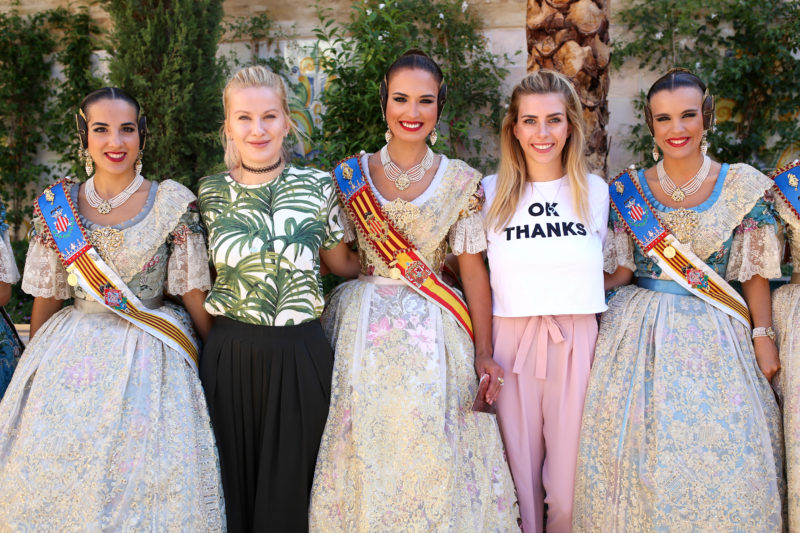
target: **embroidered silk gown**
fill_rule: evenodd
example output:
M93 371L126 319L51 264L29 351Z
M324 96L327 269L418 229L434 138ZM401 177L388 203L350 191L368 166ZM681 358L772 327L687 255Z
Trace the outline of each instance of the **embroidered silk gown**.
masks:
M2 398L11 378L18 359L21 353L21 347L18 342L15 334L9 321L0 316L0 400ZM5 222L5 208L0 201L0 282L4 283L13 284L19 280L19 274L9 240L8 226Z
M330 411L319 452L311 500L310 530L314 532L497 532L518 531L514 489L494 415L470 411L477 391L473 343L452 316L399 280L389 279L389 270L370 248L364 235L358 234L363 276L336 288L322 317L335 352ZM454 253L478 253L487 247L476 192L481 175L462 162L444 157L429 188L412 202L386 200L372 187L388 217L408 236L435 271L441 272L449 239ZM352 221L346 220L346 241L354 237ZM361 160L362 169L368 174L366 155Z
M623 286L610 300L608 310L602 318L583 419L575 491L573 531L622 532L673 531L781 532L783 480L780 414L772 390L756 363L749 328L695 296L682 291L634 244L612 212L613 231L607 240L605 271L612 272L622 265L634 271L638 285ZM724 164L711 197L692 209L671 209L656 201L640 171L638 180L657 213L676 237L727 280L745 281L757 274L770 279L781 275L773 209L763 198L772 182L750 166Z
M224 527L224 511L217 455L201 385L196 373L181 355L150 335L109 311L78 288L69 287L65 270L42 232L42 220L35 220L35 233L28 254L22 288L32 296L74 298L74 303L58 311L41 327L25 351L0 407L0 531L221 531ZM162 302L162 292L181 295L194 288L208 290L210 282L204 236L191 191L170 180L152 184L146 205L136 217L114 228L119 232L98 236L102 228L82 220L98 251L146 306L171 314L191 332L188 314L180 307ZM77 203L78 185L71 186L72 200Z
M791 283L778 288L773 294L773 321L776 330L779 353L781 361L781 369L775 378L778 391L782 401L786 459L788 520L790 531L800 531L800 291L800 220L785 200L776 195L775 205L779 214L785 225L785 235L789 242L791 258L793 265L793 274Z

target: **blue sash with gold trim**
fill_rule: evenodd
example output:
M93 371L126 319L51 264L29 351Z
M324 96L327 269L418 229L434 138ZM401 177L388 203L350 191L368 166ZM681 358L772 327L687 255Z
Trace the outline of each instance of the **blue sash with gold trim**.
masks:
M800 186L800 159L785 167L775 170L770 177L774 180L775 191L780 197L784 199L796 217L800 220L800 192L798 189Z
M34 204L34 212L42 217L49 235L55 244L59 258L69 274L68 281L71 286L79 285L88 294L111 311L139 328L156 337L181 354L187 362L197 371L199 348L193 337L185 332L175 318L158 310L148 309L130 289L113 269L106 264L89 240L66 188L71 181L64 179L47 188Z
M653 207L644 195L637 181L630 174L628 170L615 177L609 186L611 205L625 225L629 233L643 252L655 260L663 272L688 291L750 328L751 324L749 310L742 296L690 249L673 236L657 216Z

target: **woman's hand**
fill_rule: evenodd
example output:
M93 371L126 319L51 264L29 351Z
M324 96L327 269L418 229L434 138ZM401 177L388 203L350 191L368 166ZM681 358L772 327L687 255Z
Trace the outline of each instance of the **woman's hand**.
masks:
M771 382L776 373L780 370L781 367L777 348L773 340L767 336L761 336L753 339L756 359L758 365L767 380Z
M489 405L494 404L499 394L504 372L503 368L490 356L486 355L482 356L476 356L475 361L475 368L479 379L485 374L489 375L490 382L485 395L485 400Z

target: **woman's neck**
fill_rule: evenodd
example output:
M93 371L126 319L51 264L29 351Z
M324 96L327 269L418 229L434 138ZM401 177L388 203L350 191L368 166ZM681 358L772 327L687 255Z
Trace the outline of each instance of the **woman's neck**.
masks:
M685 158L677 159L665 157L663 161L664 170L675 185L680 186L684 184L690 179L697 174L703 163L705 156L698 151L697 154Z
M407 169L420 163L426 154L428 147L424 142L407 143L394 138L388 145L388 150L390 158L396 165L402 169Z
M97 193L102 197L107 199L112 198L120 193L131 184L135 177L135 173L132 171L126 173L113 175L101 173L95 173L94 177L94 187Z
M544 182L557 180L564 176L564 169L559 158L544 164L535 161L530 158L526 158L526 181L531 182Z

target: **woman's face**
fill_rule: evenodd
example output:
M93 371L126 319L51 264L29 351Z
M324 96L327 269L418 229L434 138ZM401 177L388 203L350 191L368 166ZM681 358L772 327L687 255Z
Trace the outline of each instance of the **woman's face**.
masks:
M561 154L572 130L568 122L566 106L561 95L557 93L547 93L545 94L528 94L520 97L516 123L514 127L514 134L520 144L530 168L531 164L543 166L561 166Z
M663 153L665 158L679 159L696 156L698 152L704 130L702 112L703 93L696 87L680 87L673 90L663 90L651 95L650 104L653 120L653 135L656 143Z
M243 163L252 167L264 167L275 163L281 155L284 140L290 129L289 121L284 112L281 99L276 91L267 87L252 87L246 88L230 89L228 96L228 115L225 122L226 137L234 143Z
M88 150L96 168L95 175L106 176L117 176L133 173L133 168L138 155L140 141L137 123L137 113L135 107L124 100L105 98L90 104L85 111L88 129Z
M386 107L386 122L396 139L406 142L425 142L425 138L431 133L437 122L437 103L439 84L433 75L425 70L413 68L404 68L393 73L388 82L388 97Z

